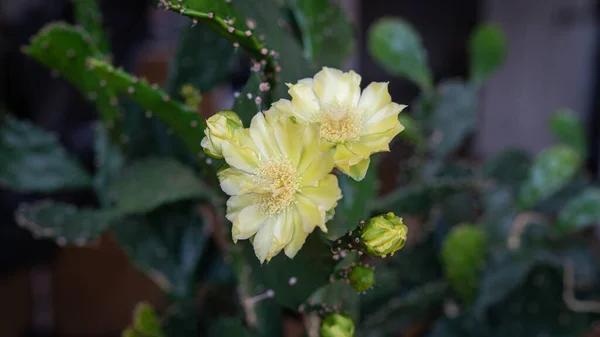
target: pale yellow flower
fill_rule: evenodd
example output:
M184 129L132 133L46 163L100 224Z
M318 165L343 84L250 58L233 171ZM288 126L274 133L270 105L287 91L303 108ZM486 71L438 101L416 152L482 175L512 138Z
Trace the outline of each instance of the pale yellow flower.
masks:
M219 159L223 159L222 150L222 142L234 139L236 133L243 128L242 121L236 113L232 111L220 111L207 119L207 128L204 130L205 136L201 141L201 145L203 148L205 153L214 158Z
M303 79L294 84L288 84L292 100L282 100L276 103L277 108L294 116L299 122L319 125L318 133L323 145L333 152L334 165L344 173L359 181L363 179L369 166L371 154L385 151L389 151L389 144L393 138L405 128L398 120L398 115L406 106L392 102L388 89L388 83L380 82L374 82L368 85L362 93L360 88L361 76L353 71L345 72L331 68L325 67L312 78Z
M295 123L289 116L285 116L273 106L271 109L254 117L249 128L237 134L236 142L228 141L222 143L222 153L229 167L218 173L221 187L231 197L227 202L227 218L233 223L232 234L234 241L253 238L254 251L261 262L268 261L282 250L292 259L302 246L308 235L318 226L325 232L328 212L335 208L338 200L342 197L336 176L330 173L333 167L331 156L321 151L317 134L318 129L313 125Z

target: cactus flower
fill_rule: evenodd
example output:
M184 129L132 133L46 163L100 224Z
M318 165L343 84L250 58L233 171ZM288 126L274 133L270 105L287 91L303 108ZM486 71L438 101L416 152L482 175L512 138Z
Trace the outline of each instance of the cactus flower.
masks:
M293 258L305 242L306 237L318 226L326 232L327 213L334 209L342 196L336 176L330 173L333 167L332 158L321 151L316 126L299 124L279 111L275 106L263 113L258 113L252 120L250 127L237 133L236 141L222 141L222 150L223 156L229 167L218 173L221 187L225 193L231 196L227 202L227 218L233 223L232 236L234 241L252 238L255 253L261 262L268 261L283 249L288 257Z
M232 111L221 111L207 119L207 127L204 132L206 136L202 139L201 144L206 154L214 158L219 159L223 159L222 148L222 142L234 139L236 131L243 128L242 121L236 113Z
M320 333L320 337L353 337L354 335L355 328L353 320L348 316L344 314L335 313L331 313L321 322Z
M318 133L323 145L333 152L334 165L344 173L358 181L364 178L370 163L370 155L379 152L389 151L389 144L393 138L403 130L404 126L399 122L398 115L406 106L392 102L388 89L388 83L382 82L374 82L370 84L361 92L361 76L353 71L345 73L337 69L325 67L312 78L303 79L294 84L288 84L292 100L281 100L276 103L283 110L294 116L299 122L316 124L320 127Z
M384 257L388 255L392 255L403 247L406 242L408 230L407 226L403 223L402 219L391 212L376 216L368 220L361 230L361 241L368 255Z
M348 276L348 280L350 281L350 285L358 292L362 292L371 288L375 284L374 269L370 267L360 265L352 266Z

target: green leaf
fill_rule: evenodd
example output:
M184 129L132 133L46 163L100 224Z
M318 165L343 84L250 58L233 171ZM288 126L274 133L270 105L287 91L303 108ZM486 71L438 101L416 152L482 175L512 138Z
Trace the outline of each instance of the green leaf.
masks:
M179 39L178 50L175 59L170 64L170 71L165 90L173 97L180 97L179 91L183 85L189 84L203 92L208 92L228 79L232 67L239 55L229 41L220 37L216 32L206 25L196 25L192 27L184 29Z
M180 299L192 296L194 289L194 277L197 266L204 252L206 243L208 238L203 227L203 221L193 204L181 203L159 208L143 216L133 216L122 220L112 226L112 231L121 246L137 268L143 272L164 291Z
M558 262L555 255L546 251L533 251L527 250L519 252L507 252L490 263L486 269L481 280L478 297L474 305L474 309L478 315L482 315L490 307L504 300L525 281L533 268L539 265L554 265Z
M386 17L379 20L369 28L367 39L368 50L371 56L385 69L395 75L403 76L419 85L423 91L430 91L433 87L433 81L431 72L427 64L427 54L422 44L420 36L410 24L402 19L394 17Z
M306 58L320 65L340 68L353 51L355 47L355 40L353 32L353 28L343 10L338 3L333 2L329 0L288 0L295 20L300 29L302 37L304 49L304 54Z
M107 55L110 51L110 45L107 37L104 33L102 22L102 15L97 0L71 0L74 6L74 13L76 21L91 37L94 45L102 55Z
M129 95L137 103L147 110L147 114L156 115L167 126L172 129L177 136L187 145L189 150L195 154L203 153L201 145L201 140L204 136L202 132L205 126L203 118L196 112L191 110L185 105L170 98L171 97L161 90L152 86L145 79L138 79L123 71L116 69L111 65L100 60L89 58L88 63L92 70L101 80L105 81L108 87L119 93Z
M290 259L283 254L277 254L270 262L260 265L259 261L254 255L251 245L245 244L245 251L251 270L251 274L257 284L264 284L265 290L270 289L274 291L274 299L280 304L291 309L296 310L311 295L320 287L328 282L334 267L334 263L328 242L316 231L310 235L302 248L294 258Z
M583 158L587 156L587 139L585 129L583 124L575 115L573 111L566 109L562 109L555 112L552 116L549 122L550 130L556 139L576 150Z
M484 24L477 27L470 37L469 46L470 60L471 58L470 69L470 80L478 87L481 83L491 76L502 64L506 58L507 48L507 44L506 39L502 31L497 26L490 24Z
M124 162L124 158L119 148L112 143L108 136L107 130L101 125L95 125L95 142L94 140L95 156L94 158L96 170L93 180L94 187L103 207L108 208L110 205L110 201L108 187L120 175Z
M431 120L431 126L433 130L430 140L430 147L435 155L442 158L454 153L473 129L477 120L477 99L476 90L471 86L462 82L453 80L440 84L438 102Z
M239 318L227 317L221 317L214 323L209 332L209 336L214 337L256 337L256 335L247 329Z
M545 150L539 154L532 165L529 170L528 178L521 188L519 196L519 205L521 209L527 209L533 207L541 201L551 196L558 191L572 180L582 165L582 160L578 153L570 147L563 145L558 145Z
M347 283L340 281L335 281L335 282L327 284L321 287L312 294L307 301L308 303L317 305L324 304L330 308L336 308L340 312L349 315L352 319L356 321L359 319L360 309L360 301L359 294Z
M580 194L569 201L560 211L557 224L559 229L563 232L571 232L576 231L587 226L600 224L600 188L588 188Z
M120 136L118 122L120 114L117 98L111 88L103 86L103 82L86 67L86 59L90 57L103 57L102 53L95 47L93 38L88 35L83 29L73 27L65 23L60 22L49 24L42 29L31 39L31 43L22 49L23 53L32 57L37 61L51 69L59 72L65 79L78 88L82 95L95 103L101 117L106 125L111 131L111 136L114 140L118 140Z
M483 199L483 216L481 223L489 239L490 248L505 248L508 236L515 218L517 214L516 213L515 198L513 193L508 187L494 187L484 192Z
M99 238L109 227L116 218L118 214L114 212L88 208L78 208L74 205L47 200L43 200L31 204L25 203L20 204L15 213L15 217L17 224L33 233L34 237L47 238L52 238L59 246L70 245L83 246L88 242Z
M197 177L192 169L175 160L155 157L150 157L133 162L130 166L126 167L120 177L110 184L109 193L114 200L116 209L125 214L135 213L140 214L150 211L162 205L184 200L200 198L209 195L209 188Z
M344 235L350 230L352 230L358 226L361 220L368 220L370 213L370 203L375 198L378 187L377 175L378 167L378 158L371 156L371 164L364 179L358 182L346 175L338 175L339 186L342 192L343 198L339 200L338 205L335 209L335 214L333 219L327 224L328 230L327 237L332 240L336 239Z
M7 115L0 126L0 182L0 186L19 192L33 192L48 193L63 190L72 190L86 188L91 185L91 178L81 165L65 151L57 138L51 133L40 128L29 122L19 120Z
M133 319L133 326L135 330L145 337L164 337L165 335L162 329L161 322L156 312L150 303L146 302L141 302L136 305L134 310Z

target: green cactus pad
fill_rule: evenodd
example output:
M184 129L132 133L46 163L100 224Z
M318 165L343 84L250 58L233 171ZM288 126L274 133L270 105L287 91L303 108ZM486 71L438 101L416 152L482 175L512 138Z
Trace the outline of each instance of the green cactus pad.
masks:
M65 23L58 22L48 24L33 37L30 44L22 48L23 52L54 71L56 71L72 84L76 86L83 95L95 103L102 119L111 130L111 134L116 138L119 134L117 123L120 113L117 99L111 88L103 86L102 82L86 67L86 58L91 57L104 57L94 45L94 39L87 34L84 30L78 27L73 27Z
M91 178L81 165L65 151L57 138L49 132L37 127L31 123L24 121L20 121L10 116L0 119L3 123L0 127L0 163L0 187L7 187L14 191L25 192L40 192L44 193L62 190L72 190L90 187Z
M135 330L145 337L164 337L165 335L162 328L160 319L156 312L150 303L144 301L137 304L134 310L133 317L133 326Z
M165 292L181 300L194 295L194 278L197 265L205 250L208 237L203 226L203 220L192 203L179 203L157 209L144 216L132 216L122 219L110 228L118 242L135 266L143 272Z
M151 157L133 162L130 166L126 167L118 179L113 180L108 188L110 197L115 202L115 206L122 214L141 214L152 210L162 205L178 201L206 197L211 194L211 190L197 177L192 169L173 159Z
M108 185L119 176L124 163L124 156L117 146L110 141L107 131L102 125L95 125L95 138L94 145L95 153L94 162L96 170L93 180L93 185L103 207L109 207L110 205L108 193Z
M267 103L267 98L268 92L261 91L261 83L265 83L262 79L261 73L253 71L243 90L236 99L232 110L237 112L244 125L250 125L251 120L256 114L258 112L262 111L265 106L263 102Z
M349 22L343 10L338 3L328 0L287 0L297 24L301 29L305 56L312 61L320 65L334 67L341 67L346 59L350 56L355 47L355 40L353 32L353 27Z
M74 6L74 12L77 23L82 26L92 39L94 44L100 53L107 54L110 52L110 46L108 38L104 33L102 23L102 15L97 0L71 0Z
M19 226L28 230L33 233L34 237L47 238L53 239L60 246L69 245L84 246L87 242L99 238L109 227L118 214L113 212L96 209L86 208L78 208L74 205L46 200L30 204L26 203L21 204L15 212L15 218Z
M202 152L200 143L203 136L202 130L204 129L205 125L204 121L199 114L189 109L183 104L172 99L163 91L150 85L145 79L138 79L123 71L116 69L111 65L98 59L89 58L87 63L92 70L99 78L107 83L107 86L119 93L127 94L151 114L155 115L174 131L177 136L181 138L193 153L198 154Z

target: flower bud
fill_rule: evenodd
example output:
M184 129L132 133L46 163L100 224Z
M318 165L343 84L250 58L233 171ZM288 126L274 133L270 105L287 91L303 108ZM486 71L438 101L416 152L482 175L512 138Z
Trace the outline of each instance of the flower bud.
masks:
M201 144L206 154L214 158L219 159L223 159L222 150L222 142L232 140L235 134L235 131L243 127L242 121L236 113L232 111L221 111L207 119L207 127L204 132L206 136L202 139Z
M384 257L388 255L392 255L403 247L406 243L408 228L403 224L402 219L391 212L377 216L368 220L361 230L361 240L366 251L370 255Z
M359 293L369 289L375 284L374 270L370 267L360 265L352 266L348 276L348 280L350 281L350 285Z
M453 289L457 293L464 303L472 303L476 298L480 280L480 274L485 262L488 252L486 236L482 228L471 224L462 223L454 227L445 238L442 244L441 257L445 277Z
M321 337L353 337L355 328L354 323L350 317L344 314L334 313L330 313L321 323L320 333Z

